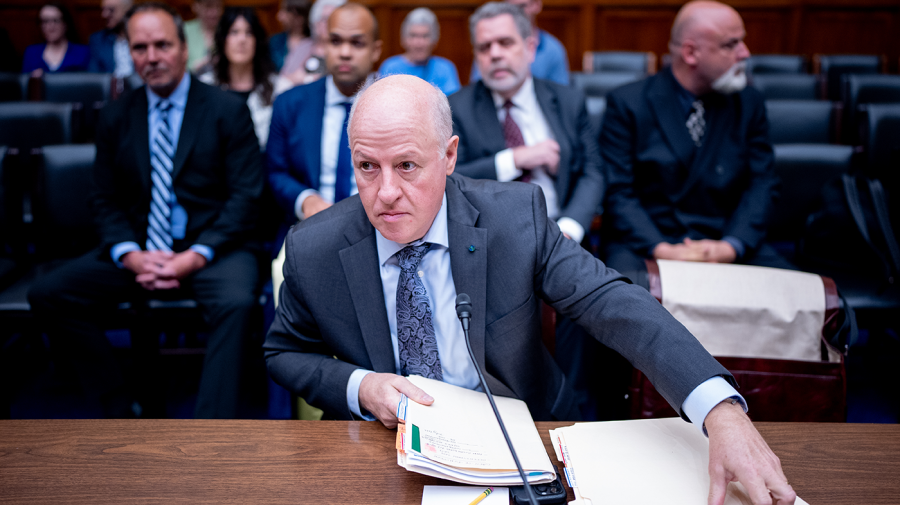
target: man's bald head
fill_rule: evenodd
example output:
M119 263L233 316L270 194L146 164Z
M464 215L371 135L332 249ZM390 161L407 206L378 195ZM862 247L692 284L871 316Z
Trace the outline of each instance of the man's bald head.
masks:
M331 28L332 24L332 20L336 19L335 15L339 12L350 14L357 16L361 16L365 19L364 23L369 28L370 32L371 40L375 41L380 40L380 29L377 19L369 8L361 4L350 2L337 7L329 17L328 27Z
M436 142L436 146L442 157L445 153L448 141L452 135L452 115L446 95L438 88L417 77L406 75L391 75L378 80L361 90L357 99L352 107L348 124L348 135L352 139L358 123L364 124L371 117L377 118L380 114L392 111L396 114L402 114L408 110L416 117L416 121L428 120L430 128L426 129L430 138ZM360 121L354 120L358 115L365 118Z
M679 47L687 39L695 40L699 38L708 37L717 30L724 18L736 16L739 18L739 14L731 7L722 3L710 0L697 0L686 4L679 10L672 27L670 41L670 47Z

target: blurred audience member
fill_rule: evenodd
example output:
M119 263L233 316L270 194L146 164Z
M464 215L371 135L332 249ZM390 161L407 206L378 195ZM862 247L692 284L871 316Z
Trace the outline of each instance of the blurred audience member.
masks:
M123 78L132 74L134 69L127 40L125 36L123 19L125 14L132 4L132 0L101 0L101 16L106 20L106 27L90 36L89 44L90 48L90 61L89 70L93 72L111 73L118 77Z
M281 71L287 55L298 48L309 47L305 51L309 53L313 42L310 36L309 20L310 2L306 0L282 0L277 18L285 31L273 35L269 41L271 56L277 71Z
M51 2L42 6L39 12L39 23L45 43L32 45L26 48L23 61L22 72L29 73L39 76L46 72L68 72L87 71L90 58L88 46L76 43L78 38L73 19L70 12L62 3Z
M28 296L37 321L43 321L55 348L71 363L85 391L99 396L108 417L133 417L139 413L125 384L111 346L103 331L108 312L125 299L141 306L151 297L195 299L210 330L195 410L197 418L235 418L237 411L245 343L252 334L253 313L258 303L258 264L250 245L258 219L258 207L264 187L264 171L248 108L240 99L194 79L186 72L187 52L181 19L169 5L152 2L136 4L125 17L126 32L136 70L146 84L107 104L101 113L97 130L97 150L90 199L101 246L33 282Z
M534 60L531 65L531 72L534 78L550 80L563 85L569 85L569 65L566 51L560 41L552 35L538 28L535 19L542 9L542 0L506 0L507 3L519 6L530 20L533 27L533 31L537 45ZM472 73L470 77L470 84L478 81L481 77L478 67L473 63Z
M202 73L210 64L210 58L214 45L214 39L215 31L222 13L222 0L193 0L192 9L197 18L184 23L184 31L188 47L188 70L197 73Z
M379 70L380 75L403 74L413 75L433 84L448 96L461 88L456 66L450 61L440 56L433 56L432 52L440 37L440 29L436 15L429 8L421 7L415 9L408 14L401 25L401 45L406 50L405 54L393 56L385 60Z
M347 0L317 0L310 9L309 22L312 34L312 45L308 48L301 45L286 56L284 65L280 73L296 84L307 84L323 76L326 72L325 59L325 47L329 43L328 20L335 9L345 4Z
M307 85L296 87L284 93L275 104L267 152L269 181L276 198L290 222L308 217L357 192L346 129L347 116L358 91L370 75L380 55L382 45L376 19L367 7L354 3L348 3L336 9L330 17L328 23L329 42L325 48L328 77Z
M224 12L216 29L214 50L212 59L213 69L201 75L199 79L208 84L216 85L240 97L247 102L261 148L265 149L272 112L272 104L276 96L293 86L290 81L276 74L268 50L265 31L253 9L248 7L227 7Z
M793 267L763 240L772 216L778 186L763 96L747 84L744 61L751 55L744 41L745 31L741 17L732 7L711 0L686 3L674 20L669 45L672 63L657 74L609 92L600 139L600 149L609 182L603 228L606 265L623 272L644 270L644 258L744 264L785 268Z

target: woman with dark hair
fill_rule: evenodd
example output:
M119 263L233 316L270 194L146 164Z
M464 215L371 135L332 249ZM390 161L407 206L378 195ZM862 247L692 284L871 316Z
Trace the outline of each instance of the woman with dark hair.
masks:
M22 71L28 73L39 76L44 72L63 72L86 71L90 60L90 54L88 46L75 43L78 39L73 19L68 9L62 3L52 2L43 5L39 12L39 24L46 43L32 45L26 48L24 55Z
M282 0L277 16L278 20L285 30L270 37L269 44L272 58L277 70L281 71L287 56L299 47L311 46L309 22L310 0Z
M281 93L293 86L290 81L276 74L271 60L265 31L253 9L248 7L227 7L224 12L216 29L212 59L213 69L200 76L200 80L209 84L216 85L245 99L250 110L261 148L265 148L274 99Z

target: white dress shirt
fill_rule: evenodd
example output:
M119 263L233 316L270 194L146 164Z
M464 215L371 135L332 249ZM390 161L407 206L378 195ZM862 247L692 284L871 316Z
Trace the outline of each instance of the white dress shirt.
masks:
M321 161L319 183L319 190L307 189L300 193L295 203L295 213L300 220L305 218L302 212L302 204L306 198L313 194L318 194L325 202L334 203L337 168L341 136L346 113L345 102L355 102L356 95L348 97L342 94L333 81L333 76L325 76L326 81L325 108L322 127L321 150ZM351 195L356 194L358 190L355 179L351 174Z
M521 131L526 146L531 146L550 139L555 140L553 133L542 111L534 90L533 78L529 77L514 96L510 100L513 105L509 112ZM531 170L531 182L540 186L544 194L550 219L557 220L560 210L559 199L556 192L554 178L542 167ZM495 166L497 173L497 180L503 182L511 181L521 176L524 172L515 166L512 148L507 148L495 154ZM567 217L559 218L557 223L562 231L577 242L581 242L585 232L583 227L576 221ZM503 106L506 100L497 93L492 91L492 96L497 112L498 119L502 125L506 119L506 111Z
M425 242L433 244L422 259L417 272L423 282L432 312L432 317L444 381L468 389L481 390L477 372L468 353L464 335L455 311L456 293L450 261L447 216L447 201L445 193L440 210L425 237L413 245ZM401 244L388 240L376 229L376 239L383 293L390 329L395 365L395 373L399 375L401 370L398 347L396 313L396 291L400 273L399 263L395 254L410 244ZM706 435L703 422L711 409L727 398L736 398L747 412L746 402L729 383L720 377L713 377L702 383L691 392L682 405L685 415ZM360 368L351 373L346 390L348 407L352 413L367 420L376 420L373 416L362 412L359 403L359 387L363 378L372 371Z

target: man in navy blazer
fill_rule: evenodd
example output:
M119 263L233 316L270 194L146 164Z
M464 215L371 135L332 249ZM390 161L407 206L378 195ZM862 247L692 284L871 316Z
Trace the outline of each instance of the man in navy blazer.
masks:
M355 415L396 427L396 410L401 394L428 406L435 400L401 376L407 370L425 370L439 380L475 390L480 384L453 306L457 293L467 293L472 300L470 341L475 359L494 393L523 399L535 419L578 419L567 383L540 338L540 300L546 301L632 361L651 378L668 402L710 435L711 503L722 502L728 480L741 480L758 504L771 493L779 503L793 503L794 495L776 459L745 415L741 398L728 382L734 379L646 290L630 284L563 234L548 217L542 193L535 185L470 179L454 174L459 138L453 135L450 109L443 92L415 76L397 75L381 79L362 93L350 117L350 144L360 193L295 226L286 241L285 279L281 289L281 302L264 345L269 371L277 382L337 419L350 419ZM704 407L694 408L700 396Z
M267 149L267 167L269 183L280 206L284 210L287 223L310 217L340 199L356 192L345 134L347 111L361 85L366 81L380 55L381 47L376 19L369 9L359 4L350 3L337 8L329 19L328 27L330 36L325 52L327 76L313 83L291 89L279 96L274 104ZM347 185L342 194L341 185Z
M600 138L600 149L606 171L608 185L603 228L607 264L623 272L644 269L644 258L740 263L791 268L764 240L778 190L763 98L755 89L745 87L744 61L750 54L743 40L746 33L740 17L733 8L716 2L689 2L680 11L673 26L670 47L673 64L656 75L610 92Z
M101 15L106 21L107 27L91 35L89 41L90 55L89 72L112 73L119 77L127 77L133 73L133 65L124 32L124 25L123 21L125 14L132 5L131 0L102 0L101 4L102 8Z

